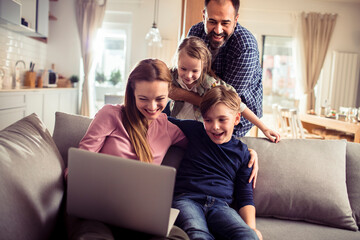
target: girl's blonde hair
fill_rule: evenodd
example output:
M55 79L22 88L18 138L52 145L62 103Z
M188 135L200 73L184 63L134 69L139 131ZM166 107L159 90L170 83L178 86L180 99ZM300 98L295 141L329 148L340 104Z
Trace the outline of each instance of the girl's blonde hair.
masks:
M153 162L153 156L149 144L146 137L147 136L148 124L147 120L136 107L136 102L134 93L135 89L135 85L137 82L144 81L150 82L157 81L164 81L168 83L170 88L171 81L171 77L170 72L166 64L160 60L156 59L146 59L139 62L132 71L129 76L126 88L125 94L124 107L122 115L122 120L125 128L129 135L131 142L140 161L145 162Z
M191 36L184 39L183 40L178 47L176 56L175 61L176 59L176 66L178 65L178 59L181 52L183 51L190 57L195 58L200 60L202 65L202 70L198 83L199 84L203 83L204 80L205 82L205 75L207 74L215 78L217 78L211 69L211 54L208 48L202 39L199 38L194 36ZM176 67L172 69L172 70L176 70L178 68Z
M205 117L207 113L212 106L214 106L219 103L223 103L224 104L230 109L237 113L242 111L240 109L241 100L237 93L229 88L223 85L219 85L214 87L207 92L202 98L202 100L200 106L200 110L203 117Z

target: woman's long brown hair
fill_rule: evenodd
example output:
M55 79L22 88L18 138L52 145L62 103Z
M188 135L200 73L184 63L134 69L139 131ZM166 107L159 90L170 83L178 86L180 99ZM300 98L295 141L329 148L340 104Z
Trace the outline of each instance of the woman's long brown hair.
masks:
M153 157L150 146L147 140L147 136L148 124L147 120L139 111L136 106L136 102L134 93L135 89L135 84L140 81L145 81L149 82L156 81L163 81L168 82L170 87L171 79L170 72L166 64L160 60L156 59L146 59L139 62L132 71L129 76L126 88L124 105L125 105L122 116L122 120L125 128L129 135L131 142L140 161L152 163Z

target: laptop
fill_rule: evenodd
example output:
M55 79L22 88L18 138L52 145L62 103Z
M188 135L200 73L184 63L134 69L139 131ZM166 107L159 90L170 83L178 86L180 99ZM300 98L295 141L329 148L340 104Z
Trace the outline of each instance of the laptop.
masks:
M155 165L134 160L126 159L106 154L97 153L75 148L70 148L68 159L67 196L67 212L71 215L86 219L96 220L116 226L159 236L167 236L174 223L179 212L179 210L171 208L176 171L175 168Z

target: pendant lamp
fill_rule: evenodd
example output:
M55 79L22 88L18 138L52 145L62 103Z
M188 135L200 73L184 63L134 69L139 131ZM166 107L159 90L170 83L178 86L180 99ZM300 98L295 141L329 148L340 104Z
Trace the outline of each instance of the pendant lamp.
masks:
M160 33L158 27L157 29L156 21L158 17L158 1L160 0L155 0L154 3L154 17L152 26L146 36L145 39L147 42L149 46L153 46L162 47L162 45L161 41L162 41Z

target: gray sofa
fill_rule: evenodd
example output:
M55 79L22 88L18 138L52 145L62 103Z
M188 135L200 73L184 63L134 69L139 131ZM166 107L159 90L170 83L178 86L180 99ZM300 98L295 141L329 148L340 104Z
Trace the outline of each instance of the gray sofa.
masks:
M346 239L360 239L358 228L360 224L360 144L331 140L283 140L277 144L271 143L265 139L245 137L243 141L258 152L260 168L257 185L254 194L257 211L257 227L262 233L265 240L298 239ZM0 239L32 240L47 239L67 239L64 204L65 184L63 180L63 172L67 162L67 151L69 147L78 145L91 120L85 117L57 112L56 117L55 128L52 136L38 117L34 114L24 118L0 132ZM103 226L94 224L90 224L71 238L88 239L108 239L110 232ZM172 146L165 157L164 164L177 167L184 151ZM68 221L68 229L75 223Z

